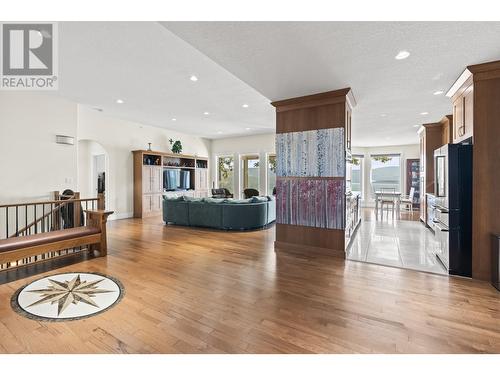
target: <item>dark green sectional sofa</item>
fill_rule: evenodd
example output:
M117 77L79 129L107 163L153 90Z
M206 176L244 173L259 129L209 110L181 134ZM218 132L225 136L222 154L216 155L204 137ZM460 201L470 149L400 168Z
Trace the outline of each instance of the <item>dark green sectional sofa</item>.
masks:
M166 224L172 224L188 226L205 227L232 230L240 230L261 228L275 221L276 217L276 204L274 198L262 197L255 197L243 200L229 199L199 198L182 197L176 198L168 198L164 197L163 204L163 219Z

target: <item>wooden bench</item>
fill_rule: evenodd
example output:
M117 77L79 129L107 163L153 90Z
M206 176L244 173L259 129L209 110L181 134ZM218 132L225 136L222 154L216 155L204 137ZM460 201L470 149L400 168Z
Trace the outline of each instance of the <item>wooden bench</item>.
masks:
M19 260L52 252L84 246L88 246L90 251L98 250L100 256L107 256L107 245L106 224L108 216L114 212L112 211L96 210L98 211L85 211L87 216L86 226L43 233L0 240L0 264L15 262Z

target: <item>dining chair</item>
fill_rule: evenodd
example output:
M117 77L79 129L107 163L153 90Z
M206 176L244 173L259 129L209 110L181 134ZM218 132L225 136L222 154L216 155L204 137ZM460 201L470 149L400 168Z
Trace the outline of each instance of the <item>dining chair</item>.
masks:
M415 191L415 187L411 187L409 195L405 196L403 196L400 200L400 204L405 206L406 209L408 209L408 207L410 211L413 215L413 203Z
M384 205L387 209L387 214L389 213L388 209L390 205L392 212L392 217L394 220L394 214L396 206L396 198L395 194L396 190L395 188L381 188L381 192L382 194L379 198L380 209L381 213L381 219L383 219ZM384 195L384 193L389 193L392 195Z

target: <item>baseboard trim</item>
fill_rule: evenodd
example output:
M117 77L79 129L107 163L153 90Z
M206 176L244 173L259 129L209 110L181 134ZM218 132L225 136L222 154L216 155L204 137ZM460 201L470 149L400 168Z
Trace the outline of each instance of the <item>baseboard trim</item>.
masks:
M305 256L325 256L345 259L346 255L345 251L336 249L327 248L311 246L289 243L281 241L275 241L274 243L275 253L284 253Z
M133 216L133 212L127 212L125 213L116 213L109 216L108 220L110 221L126 219L134 217Z

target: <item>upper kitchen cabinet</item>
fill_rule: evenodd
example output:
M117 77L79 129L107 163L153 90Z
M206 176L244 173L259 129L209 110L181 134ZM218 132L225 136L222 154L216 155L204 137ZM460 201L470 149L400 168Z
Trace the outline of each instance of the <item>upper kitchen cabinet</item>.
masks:
M451 115L447 115L443 117L443 118L440 122L442 125L442 145L453 143L453 116Z
M351 155L352 145L352 108L354 99L351 94L351 97L348 97L345 104L345 148L347 155Z
M455 83L446 96L452 97L453 109L453 124L452 131L453 136L452 143L460 143L472 137L473 137L473 100L474 90L473 77L469 70L465 70L459 79Z

